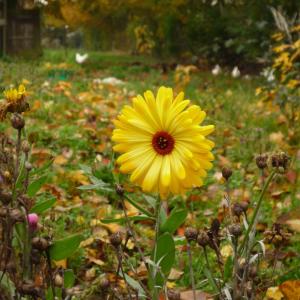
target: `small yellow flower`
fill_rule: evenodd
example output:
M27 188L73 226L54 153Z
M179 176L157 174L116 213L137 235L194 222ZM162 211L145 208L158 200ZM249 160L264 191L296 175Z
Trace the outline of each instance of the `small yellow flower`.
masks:
M142 187L144 192L159 192L163 199L170 193L182 194L188 189L201 186L204 182L200 179L208 175L206 171L212 167L211 161L215 158L211 152L214 143L206 138L214 129L214 125L200 126L206 115L199 106L195 105L188 106L190 101L185 99L182 91L174 100L172 88L161 87L158 91L156 98L151 91L146 91L143 98L140 94L134 99L132 106L125 106L115 122L116 129L114 129L112 139L116 144L112 149L123 154L117 160L121 172L131 174L130 180Z
M26 91L25 86L21 84L22 85L19 85L18 89L12 89L12 88L5 91L4 90L4 95L7 101L7 102L12 103L16 102L22 99L26 96Z

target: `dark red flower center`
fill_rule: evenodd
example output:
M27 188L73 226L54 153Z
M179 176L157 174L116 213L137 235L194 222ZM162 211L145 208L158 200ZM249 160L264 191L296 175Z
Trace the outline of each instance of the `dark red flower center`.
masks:
M156 132L152 139L152 145L156 152L161 155L165 155L171 153L174 147L175 141L173 137L168 133L164 131Z

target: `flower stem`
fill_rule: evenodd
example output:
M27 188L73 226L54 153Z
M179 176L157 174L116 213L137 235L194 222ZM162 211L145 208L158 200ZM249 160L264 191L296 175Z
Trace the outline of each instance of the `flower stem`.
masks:
M156 221L155 226L155 238L154 253L153 260L156 264L157 260L157 247L159 234L160 220L160 216L161 200L159 195L156 202L155 213L155 217ZM155 267L153 270L152 279L154 284L153 293L153 300L158 300L159 298L159 290L156 286L156 277L157 271Z
M244 249L245 245L249 238L249 236L252 230L254 225L256 222L257 217L263 198L265 193L274 176L276 173L274 170L269 176L264 185L258 200L258 202L255 208L252 218L245 234L245 237L240 247L239 248L239 252L240 252Z
M189 242L187 244L187 251L189 259L189 263L190 277L191 282L192 286L193 294L193 299L196 300L196 296L195 281L193 269L192 260L192 255L191 246Z

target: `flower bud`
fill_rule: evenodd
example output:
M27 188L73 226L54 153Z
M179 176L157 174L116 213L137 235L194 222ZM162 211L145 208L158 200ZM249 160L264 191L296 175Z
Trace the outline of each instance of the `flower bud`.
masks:
M244 212L245 213L246 213L249 206L249 203L246 201L242 201L239 203Z
M228 180L232 175L233 172L232 171L230 168L224 167L222 170L222 175L225 180L228 181Z
M210 240L208 234L207 235L206 231L202 230L198 233L198 236L197 241L200 246L204 247L208 245Z
M29 213L27 217L28 219L29 228L33 231L35 231L37 228L38 223L39 219L38 215L35 213L31 213L30 215Z
M195 241L197 240L198 232L198 230L194 228L190 227L187 227L185 230L184 234L188 242Z
M11 119L11 123L12 127L18 130L21 130L25 125L25 121L23 117L19 114L16 114L16 113L12 115Z
M10 192L0 191L0 201L5 205L6 205L10 203L12 199L12 193Z
M122 241L122 236L121 232L117 232L113 234L110 237L110 242L113 246L117 248L118 247L121 245Z

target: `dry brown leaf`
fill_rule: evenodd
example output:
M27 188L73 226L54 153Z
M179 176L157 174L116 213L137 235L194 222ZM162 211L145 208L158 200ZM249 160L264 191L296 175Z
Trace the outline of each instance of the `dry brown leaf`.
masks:
M300 300L300 280L288 280L290 281L286 281L279 286L279 288L282 293L286 299L287 300Z
M196 291L196 299L199 300L206 300L213 299L213 295L212 297L210 294L200 291ZM193 291L191 290L189 291L181 292L181 300L189 300L193 299Z
M178 279L185 273L176 269L172 268L168 278L168 280L173 280L171 281L176 280Z
M300 232L300 219L294 219L290 220L287 220L285 223L289 226L291 230L298 232Z

